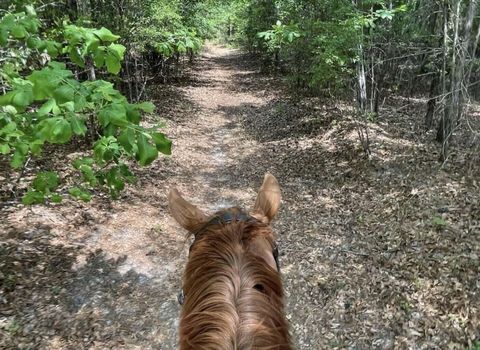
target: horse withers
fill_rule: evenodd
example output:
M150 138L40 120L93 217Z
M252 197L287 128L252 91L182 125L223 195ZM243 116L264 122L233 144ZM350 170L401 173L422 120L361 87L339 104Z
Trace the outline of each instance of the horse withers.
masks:
M181 197L177 189L172 189L169 195L169 205L172 215L179 224L195 237L191 247L183 280L182 301L182 308L179 333L180 349L209 350L284 350L291 349L287 322L284 314L283 291L278 264L278 253L274 234L269 225L278 210L281 198L280 187L274 176L266 174L252 211L248 213L236 207L225 209L209 216Z

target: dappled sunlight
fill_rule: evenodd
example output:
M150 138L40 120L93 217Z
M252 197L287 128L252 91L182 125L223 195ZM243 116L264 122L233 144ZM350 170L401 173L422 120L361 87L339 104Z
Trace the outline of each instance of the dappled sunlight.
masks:
M378 142L378 143L381 147L392 145L390 146L405 147L413 147L417 145L413 142L409 140L398 138L394 138L386 134L382 133L378 134L379 133L375 133L371 136L373 140Z
M319 98L289 99L277 77L261 75L247 56L237 51L212 46L193 67L191 79L178 82L177 86L159 86L156 90L160 114L166 118L166 132L174 142L172 156L156 160L150 168L137 168L137 185L128 185L119 202L99 198L88 204L66 201L62 204L11 211L6 215L10 228L25 233L8 243L16 246L42 237L28 228L48 225L49 246L44 249L52 254L58 249L68 262L66 269L43 272L37 265L34 275L43 278L45 289L33 291L42 295L39 319L28 322L32 309L27 302L22 305L21 322L53 323L60 330L43 344L53 349L73 345L65 333L86 334L85 345L97 340L101 347L122 348L115 342L121 339L124 348L176 348L179 308L176 300L190 243L184 230L173 221L167 209L167 194L174 186L187 199L209 214L225 207L236 206L250 209L255 201L258 188L266 172L274 173L282 188L282 201L279 214L272 224L277 236L287 304L287 315L296 345L301 349L332 348L414 348L418 342L432 349L446 339L475 336L479 311L475 303L478 274L478 232L471 223L476 216L477 184L463 178L457 168L439 170L430 136L422 131L414 117L400 125L395 106L384 105L377 121L369 123L372 155L368 160L360 147L350 104L339 101L328 103ZM49 307L50 290L56 291L60 287L61 305L55 309ZM31 301L31 295L24 290L21 297ZM148 125L155 125L156 116L147 119ZM68 246L79 251L70 254Z

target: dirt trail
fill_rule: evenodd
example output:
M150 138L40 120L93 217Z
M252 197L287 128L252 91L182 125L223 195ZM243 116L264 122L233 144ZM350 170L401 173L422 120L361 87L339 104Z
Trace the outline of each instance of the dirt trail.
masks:
M277 177L283 189L283 204L274 228L278 234L289 319L296 349L464 349L480 336L478 291L480 244L478 228L467 225L477 215L478 189L476 182L466 182L455 169L438 170L434 154L438 148L419 127L416 112L402 107L401 118L393 112L371 127L373 159L366 162L357 146L353 122L346 117L349 107L327 101L289 98L275 78L260 75L254 63L239 51L216 47L208 47L189 72L189 80L158 88L154 94L161 118L166 120L165 132L174 141L173 156L160 158L151 167L138 169L138 184L128 188L119 202L100 197L87 204L67 200L61 205L27 208L17 206L4 209L5 220L0 226L7 236L0 250L0 267L12 275L3 275L5 291L0 297L0 348L73 349L176 349L179 308L176 298L188 250L185 234L167 213L167 193L175 185L185 197L209 212L231 205L251 206L265 172L269 171ZM431 223L440 214L442 222Z
M179 290L188 247L184 232L168 215L166 196L170 187L175 186L188 198L208 212L213 212L223 207L253 204L256 189L261 183L262 177L255 178L246 188L242 173L232 172L235 156L243 153L247 143L242 132L241 124L225 111L243 104L256 105L263 101L251 93L232 92L232 74L252 74L254 71L240 71L234 64L240 52L211 46L205 50L192 72L193 78L186 86L167 87L159 92L168 94L157 101L167 121L166 133L174 142L173 156L158 160L152 167L140 170L138 186L126 191L122 201L95 200L90 204L70 202L59 206L24 208L20 207L9 208L7 227L11 237L20 240L32 240L27 247L19 245L11 249L23 253L33 245L45 247L34 253L32 259L45 260L47 265L51 264L50 258L42 255L54 250L59 263L66 264L62 272L56 271L43 282L57 285L59 297L54 295L55 303L60 299L59 305L52 305L51 292L40 286L33 294L42 301L33 308L19 302L22 297L31 298L30 292L16 295L18 309L24 307L19 314L0 319L6 330L11 324L30 329L38 329L39 336L28 336L22 342L27 345L51 349L78 348L80 342L86 348L105 348L176 349L179 307L176 297ZM4 345L13 348L18 342L18 330L16 335L6 332L7 338ZM47 330L53 325L60 330L55 332ZM230 187L240 181L242 186Z

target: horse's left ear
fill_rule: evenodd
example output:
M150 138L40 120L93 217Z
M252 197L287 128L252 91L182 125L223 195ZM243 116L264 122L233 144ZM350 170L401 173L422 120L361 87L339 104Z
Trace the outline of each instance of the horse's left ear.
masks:
M206 222L207 218L205 214L198 208L181 197L180 193L174 187L170 191L168 198L169 200L169 208L172 215L179 224L184 228L190 232L192 232L199 227L202 223Z
M281 197L281 193L279 184L275 177L269 173L266 173L264 179L264 180L262 185L257 196L252 215L258 219L267 223L271 222L277 213L280 206Z

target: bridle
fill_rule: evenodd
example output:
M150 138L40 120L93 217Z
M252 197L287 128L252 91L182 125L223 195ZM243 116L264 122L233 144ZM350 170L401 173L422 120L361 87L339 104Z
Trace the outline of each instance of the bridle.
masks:
M196 242L202 235L210 226L224 224L222 225L227 225L235 222L256 223L261 223L261 221L250 215L246 213L242 210L239 210L238 213L233 213L229 211L220 212L194 232L195 241L189 246L189 251L190 253ZM272 253L277 267L277 271L280 272L279 259L279 251L277 245L275 241ZM177 298L180 305L184 305L185 295L183 289L178 293Z

